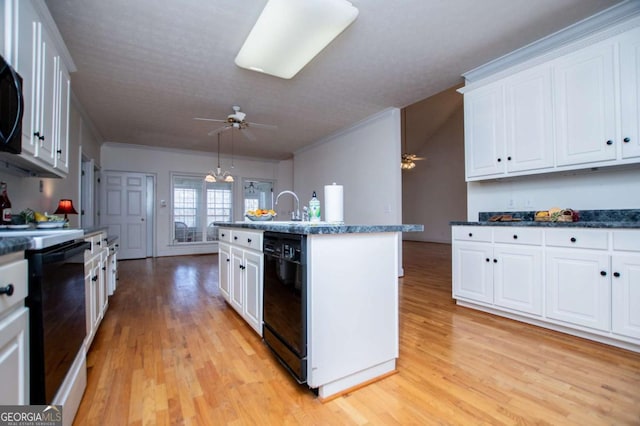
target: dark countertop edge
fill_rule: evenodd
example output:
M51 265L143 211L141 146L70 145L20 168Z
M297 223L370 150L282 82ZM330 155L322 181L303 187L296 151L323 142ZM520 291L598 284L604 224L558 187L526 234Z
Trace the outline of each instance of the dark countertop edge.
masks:
M0 237L0 255L4 255L12 253L29 249L31 246L31 238L27 237Z
M89 236L103 231L107 231L108 230L108 226L93 226L95 227L82 228L83 231L85 236Z
M525 221L503 222L479 222L451 221L450 226L508 226L531 227L544 227L557 228L561 227L572 228L603 228L640 229L640 222L597 222L593 221L573 222L547 222Z
M347 225L325 224L313 224L295 225L297 224L276 225L266 222L255 223L249 222L237 223L215 222L214 224L219 227L247 229L252 229L275 232L303 234L337 234L360 233L399 232L420 232L424 230L424 225L411 224L395 225L376 225L354 224Z

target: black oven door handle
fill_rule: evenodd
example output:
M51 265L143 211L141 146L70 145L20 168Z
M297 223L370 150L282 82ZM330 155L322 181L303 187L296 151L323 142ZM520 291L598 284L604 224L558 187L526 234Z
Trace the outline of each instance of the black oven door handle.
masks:
M43 256L43 263L53 263L62 261L71 258L84 251L90 249L92 243L88 242L80 242L70 247L65 247L58 251L51 252Z

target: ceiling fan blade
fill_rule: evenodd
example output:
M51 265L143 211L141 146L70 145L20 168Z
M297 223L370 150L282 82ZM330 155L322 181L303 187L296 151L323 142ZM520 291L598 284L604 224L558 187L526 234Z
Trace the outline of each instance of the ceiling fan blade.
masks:
M197 118L193 118L193 120L203 121L218 122L226 122L227 120L214 119L208 118L203 118L195 117Z
M246 123L251 127L264 129L271 130L275 130L279 127L275 125L257 123L251 122Z
M223 132L224 131L230 128L230 126L222 126L222 127L215 129L211 131L206 135L210 136L213 136Z
M250 141L255 142L257 139L255 135L247 128L242 128L244 129L240 130L240 133Z

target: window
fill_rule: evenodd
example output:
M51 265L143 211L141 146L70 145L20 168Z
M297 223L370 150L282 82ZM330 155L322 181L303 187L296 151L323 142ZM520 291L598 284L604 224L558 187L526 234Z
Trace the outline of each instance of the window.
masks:
M206 183L201 176L172 175L173 203L174 243L185 243L217 240L217 228L212 224L216 221L232 221L232 183Z

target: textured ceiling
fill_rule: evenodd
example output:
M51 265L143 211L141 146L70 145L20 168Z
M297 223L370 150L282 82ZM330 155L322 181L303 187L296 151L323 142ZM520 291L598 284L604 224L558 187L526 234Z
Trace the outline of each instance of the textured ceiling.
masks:
M224 118L232 112L231 105L240 105L250 121L278 125L278 130L252 129L258 140L252 142L236 136L234 146L236 155L276 159L288 158L296 150L389 107L403 107L431 96L461 82L462 73L587 17L619 2L611 0L351 0L360 11L357 20L293 79L284 80L239 68L234 63L234 59L267 0L47 0L47 4L77 67L72 76L72 89L105 141L207 151L216 151L215 139L206 135L220 124L191 120L195 117ZM223 152L230 152L229 133L223 134Z

